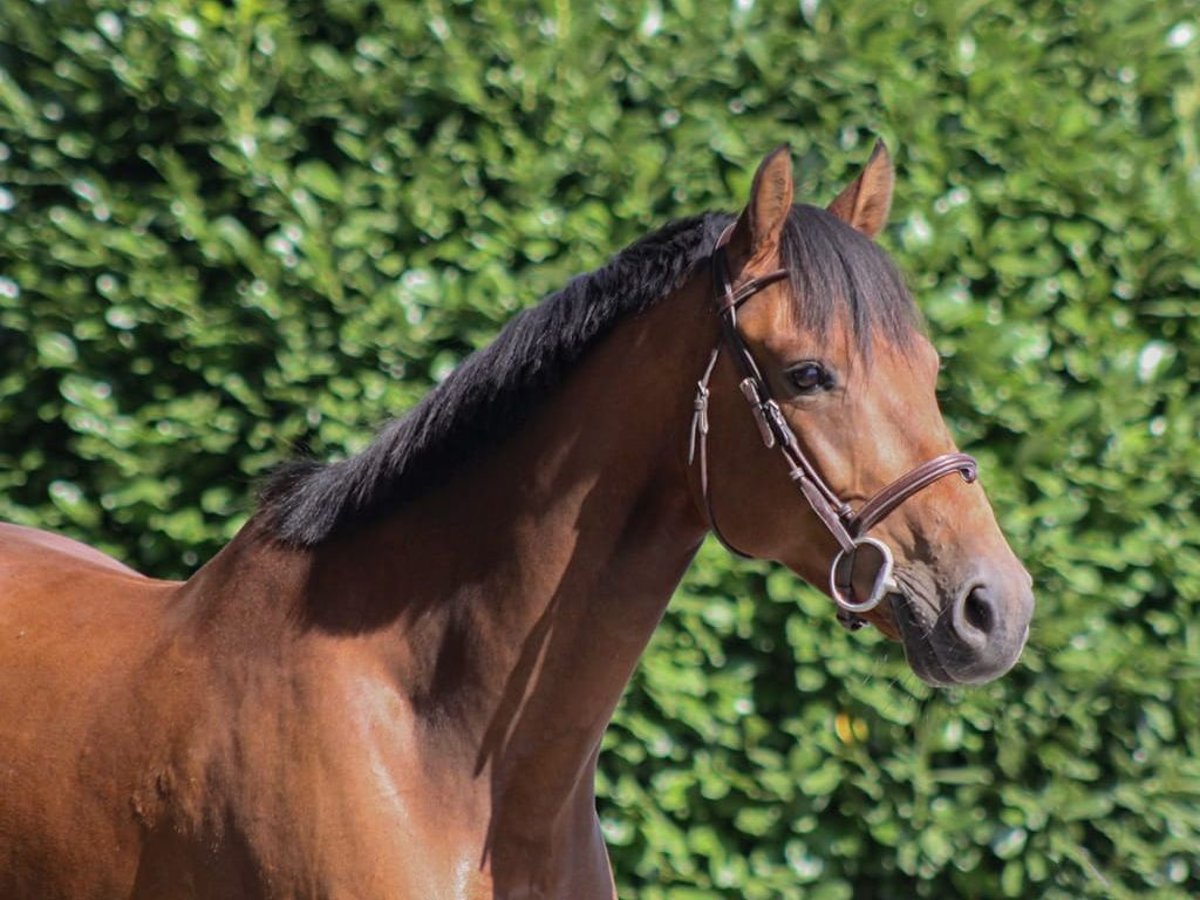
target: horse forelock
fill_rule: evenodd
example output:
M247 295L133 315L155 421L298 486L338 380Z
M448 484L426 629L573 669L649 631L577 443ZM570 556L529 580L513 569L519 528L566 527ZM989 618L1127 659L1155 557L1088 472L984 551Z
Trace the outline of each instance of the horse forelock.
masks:
M789 273L795 299L794 310L799 326L816 334L826 334L839 323L853 337L859 354L869 359L874 342L882 338L900 349L909 348L915 336L923 331L923 320L899 272L889 256L878 244L823 209L807 205L797 205L792 209L782 234L781 261Z

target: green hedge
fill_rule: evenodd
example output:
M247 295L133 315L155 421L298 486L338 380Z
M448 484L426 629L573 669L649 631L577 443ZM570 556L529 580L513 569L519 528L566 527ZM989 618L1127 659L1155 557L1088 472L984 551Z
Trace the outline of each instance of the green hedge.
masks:
M1200 892L1200 536L1195 489L1200 471L1200 3L1139 0L848 2L453 2L94 0L6 0L0 22L0 517L69 532L161 576L183 576L237 531L259 475L300 448L326 458L355 451L513 313L671 217L738 202L759 155L784 139L794 144L806 196L827 201L882 136L895 151L901 177L887 239L924 306L946 365L943 402L961 442L978 455L1008 535L1038 580L1039 608L1025 661L1005 680L982 689L932 692L909 675L898 648L873 635L839 631L828 603L784 572L706 547L675 600L607 738L600 779L601 811L623 895L646 897L1188 897Z

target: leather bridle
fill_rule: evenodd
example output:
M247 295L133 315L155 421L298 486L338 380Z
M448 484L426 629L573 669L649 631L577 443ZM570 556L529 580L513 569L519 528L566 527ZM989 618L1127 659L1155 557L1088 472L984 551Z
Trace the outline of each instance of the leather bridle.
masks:
M839 546L830 568L830 591L838 607L838 620L853 631L867 624L862 615L876 607L886 594L896 589L892 577L893 559L888 545L865 534L913 495L956 471L968 484L977 478L977 460L961 452L946 453L918 465L882 488L856 511L827 484L802 449L737 327L737 311L743 304L770 285L790 276L785 268L747 279L735 288L730 276L725 246L732 232L732 224L721 236L711 255L712 276L720 324L720 336L697 387L689 444L689 465L698 460L701 490L710 527L724 547L738 556L750 557L731 543L718 526L709 485L707 454L709 382L723 347L728 350L740 374L739 386L753 416L766 448L779 448L789 469L789 476ZM865 581L871 586L864 592L858 587Z

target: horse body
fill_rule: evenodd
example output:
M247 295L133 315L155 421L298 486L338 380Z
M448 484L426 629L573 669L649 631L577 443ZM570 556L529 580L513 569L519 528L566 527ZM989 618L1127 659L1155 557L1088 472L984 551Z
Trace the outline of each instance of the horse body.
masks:
M0 738L5 750L0 777L0 896L7 898L108 897L490 896L485 850L493 804L487 772L478 776L465 752L440 753L450 738L435 721L449 703L480 704L476 698L437 697L437 685L420 684L418 697L398 679L413 660L376 652L396 623L359 634L331 634L304 625L295 613L301 598L281 582L244 583L245 566L258 566L264 554L251 533L238 539L248 545L231 568L222 557L184 586L154 582L57 552L33 556L24 536L5 528L0 566L6 572L0 609ZM414 627L427 634L443 627L428 621ZM414 655L437 655L441 647L420 647ZM87 590L61 590L63 579ZM48 587L61 602L44 603ZM9 566L14 553L24 565Z
M593 780L602 735L631 673L710 523L686 446L696 382L718 336L707 276L682 270L678 284L648 308L620 319L502 439L454 464L452 476L400 500L384 493L369 516L310 534L280 526L280 500L269 498L228 546L184 584L152 581L85 547L40 532L0 525L0 896L7 898L510 897L612 898L614 888L594 806ZM888 634L904 636L914 668L937 681L978 681L1011 667L1025 635L1031 600L1023 571L1003 541L979 486L944 482L910 502L876 531L898 546L908 595L868 614ZM897 392L861 377L829 421L816 401L797 397L786 409L830 479L861 495L951 444L931 396L935 367L914 368L907 351L877 340L872 365L887 386L919 381L921 390ZM819 582L836 545L781 472L735 389L713 390L710 503L736 545ZM779 230L791 209L790 166L783 172L769 157L729 244L735 271L753 272L779 261ZM756 353L774 362L816 356L814 338L768 301L744 314L743 330ZM878 216L878 175L868 169L843 213L852 224L863 208ZM299 495L321 522L332 495L323 490ZM720 360L712 384L736 385L730 361ZM878 432L841 452L837 435ZM873 424L882 415L898 423L888 432ZM315 473L345 480L351 468ZM338 503L364 494L357 482ZM832 336L844 357L854 346Z
M311 551L279 547L253 519L226 549L184 584L148 580L74 542L7 525L0 533L0 730L7 766L0 802L1 895L6 897L239 896L613 896L591 788L600 739L629 675L706 529L689 498L678 436L686 430L687 404L664 420L655 393L686 397L686 376L704 354L698 341L657 348L643 335L679 308L668 302L626 329L637 334L602 347L585 365L596 372L570 381L515 440L435 494L344 540ZM683 357L674 378L660 376L669 357ZM703 305L686 301L696 331ZM647 402L631 410L631 392Z

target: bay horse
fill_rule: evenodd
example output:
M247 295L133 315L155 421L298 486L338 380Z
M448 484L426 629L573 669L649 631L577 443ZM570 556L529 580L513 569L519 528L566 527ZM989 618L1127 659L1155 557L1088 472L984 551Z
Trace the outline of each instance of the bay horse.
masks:
M336 463L293 462L271 477L244 529L185 583L154 580L67 538L15 526L0 527L0 898L277 898L612 897L613 880L597 818L592 784L603 731L662 612L708 530L742 553L776 561L830 594L845 625L872 623L903 643L913 671L931 684L977 684L1012 667L1026 639L1034 601L1029 578L999 530L970 458L956 451L934 399L938 360L900 276L873 239L885 224L895 177L883 145L827 209L794 204L790 151L781 147L763 160L739 216L711 213L666 225L517 318L358 456Z

